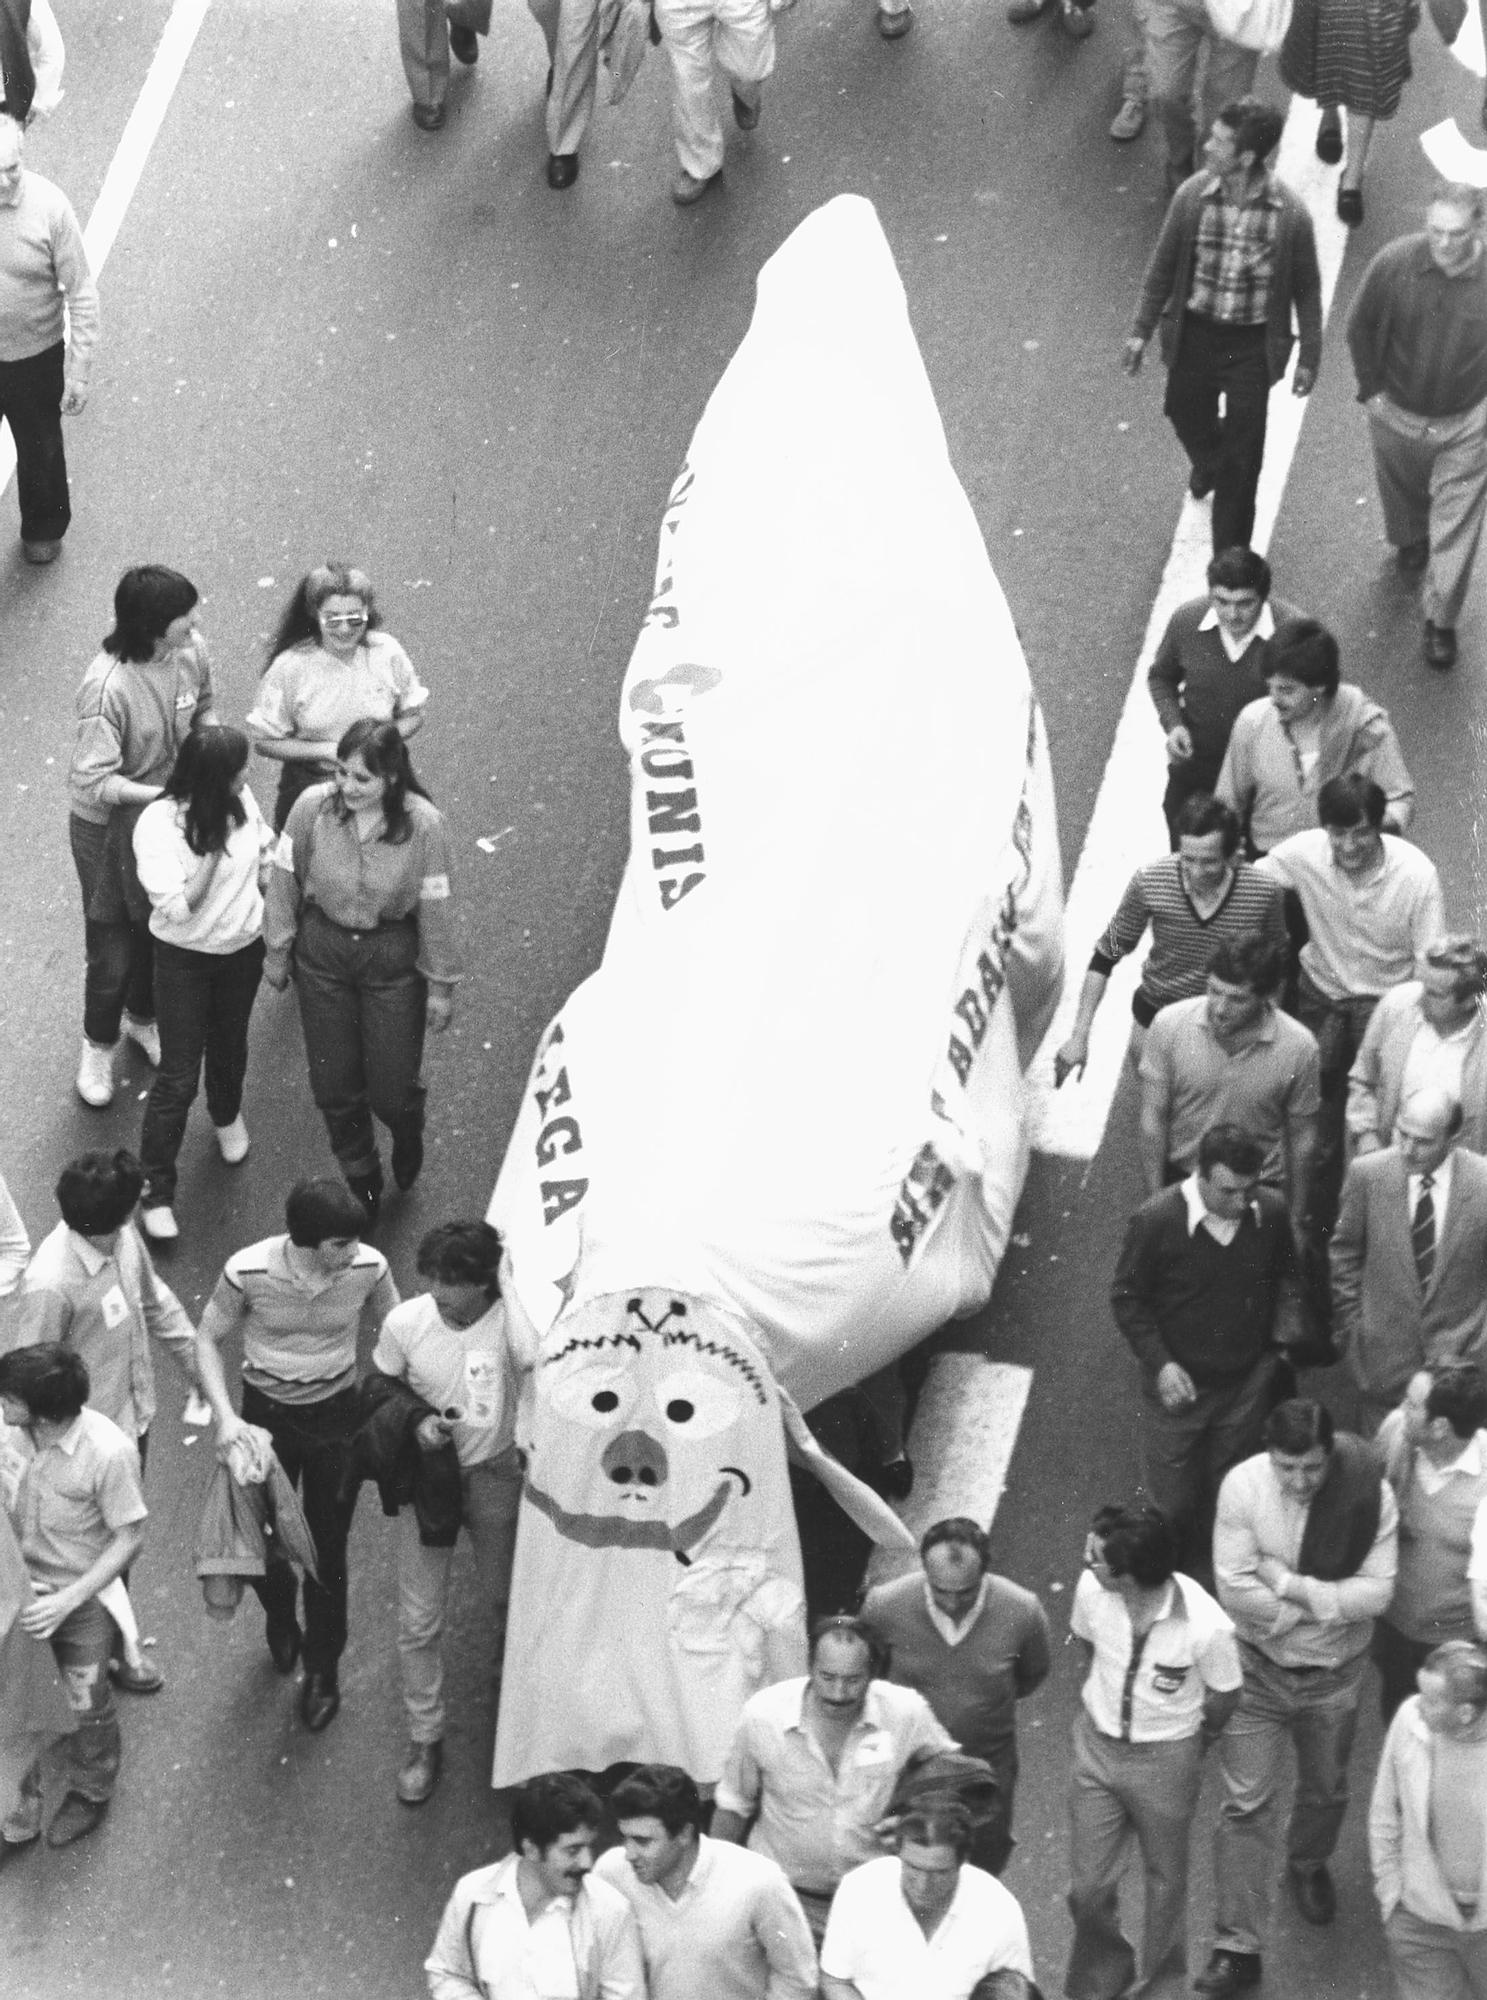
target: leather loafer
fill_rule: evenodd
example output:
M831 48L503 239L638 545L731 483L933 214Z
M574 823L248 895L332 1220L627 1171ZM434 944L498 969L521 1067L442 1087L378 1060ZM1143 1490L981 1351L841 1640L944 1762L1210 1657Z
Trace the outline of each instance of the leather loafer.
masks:
M341 1701L337 1680L333 1674L308 1673L304 1679L299 1703L301 1716L310 1733L321 1733L339 1712Z
M443 104L433 105L424 105L416 103L412 106L413 120L421 131L432 132L442 129L446 121L446 109Z
M1258 1954L1236 1952L1220 1948L1212 1952L1207 1966L1194 1982L1195 1991L1211 1995L1229 1995L1260 1984L1263 1962Z
M302 1634L297 1622L284 1626L270 1624L266 1625L266 1642L276 1671L285 1677L292 1672L300 1656Z
M472 28L451 23L449 27L449 43L452 54L464 65L471 66L477 63L479 56L479 43L476 31Z
M1401 546L1397 549L1396 558L1399 569L1407 574L1418 574L1424 571L1429 562L1430 546L1427 539Z
M1319 125L1315 143L1316 156L1325 163L1331 165L1339 163L1343 156L1343 139L1340 126L1335 119L1324 118Z
M164 1689L165 1679L159 1668L149 1661L144 1661L135 1668L122 1659L109 1662L109 1673L112 1683L123 1692L138 1695L150 1695Z
M1216 482L1212 470L1206 467L1194 466L1190 474L1188 489L1191 496L1196 500L1202 500L1212 493Z
M380 1161L377 1161L371 1172L364 1174L345 1174L346 1183L363 1207L368 1231L375 1228L379 1218L384 1184Z
M416 1183L424 1163L424 1141L421 1131L395 1137L391 1153L391 1169L394 1182L399 1190L406 1192Z
M682 169L671 182L671 198L676 205L684 207L692 205L701 200L705 194L721 180L721 169L705 179L699 179Z
M1427 619L1424 634L1424 656L1427 663L1434 668L1449 669L1455 665L1457 657L1457 641L1454 629L1438 625Z
M1012 25L1026 25L1037 19L1047 10L1050 0L1010 0L1006 10L1006 18Z
M751 105L735 90L731 92L734 120L739 129L746 132L753 131L759 123L762 108L757 104Z
M442 1742L436 1741L429 1743L411 1743L396 1781L396 1792L400 1802L411 1807L420 1806L430 1797L438 1782L442 1769Z
M1330 1873L1323 1863L1307 1867L1288 1866L1287 1876L1293 1899L1299 1912L1308 1923L1319 1926L1331 1925L1336 1915L1336 1892Z
M46 1836L47 1846L54 1848L62 1848L89 1834L96 1829L106 1815L108 1808L106 1802L93 1801L76 1792L69 1792L52 1821Z
M886 40L901 39L909 33L913 25L913 12L910 6L891 12L880 6L877 13L877 25L880 36Z
M546 175L549 188L561 191L573 185L579 174L579 160L576 154L549 154L547 164Z
M1339 218L1349 227L1356 227L1362 224L1364 217L1364 204L1361 190L1356 188L1339 188L1336 200L1336 211Z

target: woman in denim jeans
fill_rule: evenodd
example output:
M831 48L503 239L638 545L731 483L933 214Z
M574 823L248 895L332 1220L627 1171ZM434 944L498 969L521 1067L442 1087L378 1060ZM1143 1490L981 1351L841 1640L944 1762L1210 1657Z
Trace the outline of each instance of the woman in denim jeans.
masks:
M235 727L188 734L160 798L143 809L132 837L139 880L151 903L150 929L155 941L155 999L161 1046L160 1066L147 1103L140 1149L146 1180L140 1225L151 1240L172 1242L179 1233L173 1210L178 1153L205 1059L208 1107L223 1160L233 1166L245 1159L250 1142L240 1109L246 1069L248 1022L263 970L263 895L272 837L246 784L249 739Z

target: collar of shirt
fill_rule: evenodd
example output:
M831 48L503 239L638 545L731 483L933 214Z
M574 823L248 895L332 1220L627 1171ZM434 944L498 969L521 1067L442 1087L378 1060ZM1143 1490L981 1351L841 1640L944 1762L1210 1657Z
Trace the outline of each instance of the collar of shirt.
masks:
M75 1455L83 1435L83 1425L80 1413L72 1422L65 1433L49 1442L46 1449L56 1449L70 1458Z
M854 1722L850 1734L855 1734L860 1731L877 1729L885 1727L877 1681L870 1681L861 1712ZM809 1738L808 1703L811 1682L808 1674L802 1685L798 1715L787 1725L789 1729L798 1731Z
M518 1870L520 1856L512 1854L486 1885L473 1897L476 1902L495 1904L503 1900L513 1902L522 1913L524 1921L531 1922L526 1916L525 1904L521 1895ZM538 1917L554 1912L571 1917L576 1898L566 1895L551 1897L537 1913Z
M1459 1454L1449 1462L1437 1465L1422 1451L1416 1450L1414 1468L1424 1492L1432 1496L1440 1491L1454 1475L1460 1475L1471 1478L1480 1477L1484 1469L1484 1460L1482 1446L1484 1434L1479 1431L1468 1440Z
M1450 1196L1452 1175L1453 1155L1449 1152L1431 1175L1433 1200L1437 1218L1437 1232ZM1409 1207L1412 1213L1419 1200L1423 1176L1416 1173L1407 1175Z
M1238 1053L1252 1045L1274 1043L1278 1034L1277 1010L1273 1002L1268 1003L1260 1020L1252 1030L1246 1031L1243 1040L1231 1046L1222 1041L1214 1029L1205 1008L1199 1019L1202 1031L1225 1054Z
M74 1253L90 1277L96 1277L113 1259L112 1253L102 1251L87 1237L69 1228L69 1240Z
M291 1239L287 1235L279 1241L278 1260L283 1278L289 1283L308 1293L315 1295L333 1285L345 1273L341 1271L325 1272L318 1270L306 1272L297 1268L290 1255Z
M963 1620L956 1622L937 1605L927 1582L923 1585L926 1608L931 1621L939 1635L952 1647L961 1643L973 1629L985 1605L989 1589L989 1578L983 1576L977 1598Z
M1262 205L1277 209L1281 207L1281 200L1272 176L1266 171L1248 185L1244 193L1237 202L1231 200L1226 192L1222 177L1214 171L1210 173L1202 195L1205 200L1211 199L1216 195L1224 205L1239 208Z
M1268 600L1262 606L1255 623L1243 640L1235 640L1219 620L1217 610L1211 605L1199 623L1199 631L1216 630L1229 661L1236 663L1256 641L1265 641L1274 636L1275 624L1272 608Z
M1180 1184L1187 1211L1187 1234L1192 1237L1200 1226L1205 1226L1223 1245L1232 1242L1240 1226L1240 1220L1214 1216L1207 1209L1202 1195L1199 1177L1196 1171ZM1251 1203L1249 1211L1259 1223L1258 1204Z

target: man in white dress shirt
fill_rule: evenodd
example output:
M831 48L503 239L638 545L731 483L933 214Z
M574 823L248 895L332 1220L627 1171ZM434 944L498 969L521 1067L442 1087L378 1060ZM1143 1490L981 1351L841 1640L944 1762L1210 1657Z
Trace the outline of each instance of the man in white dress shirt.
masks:
M647 2000L638 1932L629 1906L617 1889L590 1876L604 1808L590 1786L569 1772L533 1778L513 1793L509 1818L516 1851L502 1861L461 1877L450 1898L425 1968L431 2000Z
M996 1878L965 1862L972 1840L972 1819L963 1806L949 1802L907 1814L897 1829L898 1853L864 1863L846 1874L834 1897L821 1953L821 2000L967 2000L983 1976L1004 1968L1033 1976L1026 1924L1016 1899Z
M641 1765L615 1787L609 1802L623 1845L607 1851L596 1865L596 1878L617 1887L631 1907L639 1927L650 2000L816 2000L817 1956L804 1912L782 1869L766 1857L700 1833L707 1811L694 1780L677 1766Z

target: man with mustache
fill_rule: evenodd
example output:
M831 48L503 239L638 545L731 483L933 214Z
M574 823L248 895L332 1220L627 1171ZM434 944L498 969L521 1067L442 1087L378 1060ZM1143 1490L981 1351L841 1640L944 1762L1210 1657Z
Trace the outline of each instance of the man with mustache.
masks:
M957 1749L922 1695L876 1677L882 1665L871 1631L856 1617L834 1616L817 1622L810 1635L809 1674L759 1690L744 1706L717 1791L712 1836L746 1845L778 1862L791 1882L819 1944L834 1892L847 1871L881 1854L874 1828L886 1816L898 1776L915 1755Z

